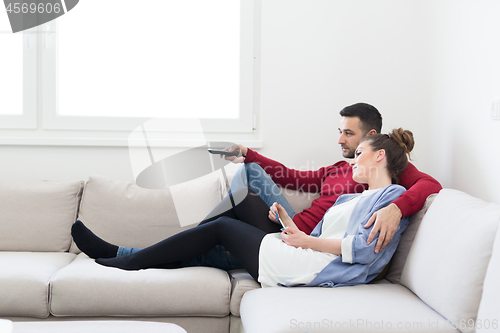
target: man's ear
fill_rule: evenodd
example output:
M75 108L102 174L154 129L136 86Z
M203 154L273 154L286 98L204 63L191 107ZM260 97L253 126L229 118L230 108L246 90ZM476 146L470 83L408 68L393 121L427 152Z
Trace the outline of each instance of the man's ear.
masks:
M368 132L367 132L366 136L373 135L373 134L377 134L377 131L374 129L372 129Z

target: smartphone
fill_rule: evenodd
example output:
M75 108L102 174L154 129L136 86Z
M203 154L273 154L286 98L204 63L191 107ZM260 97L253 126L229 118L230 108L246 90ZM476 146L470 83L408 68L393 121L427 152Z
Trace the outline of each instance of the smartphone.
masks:
M240 156L240 152L239 151L235 151L231 152L225 150L217 149L207 148L208 152L212 154L217 154L227 156Z
M285 224L283 222L279 216L277 216L277 217L283 228L286 228Z

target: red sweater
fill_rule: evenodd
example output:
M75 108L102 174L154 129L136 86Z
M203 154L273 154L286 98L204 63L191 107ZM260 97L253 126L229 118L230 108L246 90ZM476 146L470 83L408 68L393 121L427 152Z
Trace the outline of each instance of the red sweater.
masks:
M366 189L368 185L355 182L352 178L352 169L347 161L340 161L330 166L313 171L301 171L287 168L283 164L265 157L249 148L244 163L257 163L269 174L275 183L282 187L307 192L319 193L320 197L314 200L310 207L295 215L293 220L299 229L309 234L320 221L325 213L335 202L340 195L350 193L359 193ZM427 197L431 194L439 192L442 188L439 182L430 176L419 171L413 164L409 163L406 169L399 177L400 184L408 190L403 195L393 202L401 210L403 217L412 215L419 211L423 206Z

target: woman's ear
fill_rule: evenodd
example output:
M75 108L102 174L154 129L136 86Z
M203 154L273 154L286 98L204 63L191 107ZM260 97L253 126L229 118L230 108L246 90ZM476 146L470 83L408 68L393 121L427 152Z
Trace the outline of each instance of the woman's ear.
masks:
M382 149L377 151L376 161L378 162L384 159L386 155L386 153L384 149Z

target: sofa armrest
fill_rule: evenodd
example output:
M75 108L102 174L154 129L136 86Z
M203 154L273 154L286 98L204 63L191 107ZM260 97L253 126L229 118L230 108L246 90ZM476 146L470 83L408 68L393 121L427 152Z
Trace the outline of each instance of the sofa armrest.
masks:
M239 317L240 315L240 304L243 296L247 291L255 289L260 289L261 287L259 283L255 281L247 271L243 269L235 270L227 272L230 274L232 287L231 288L230 311L232 315Z

